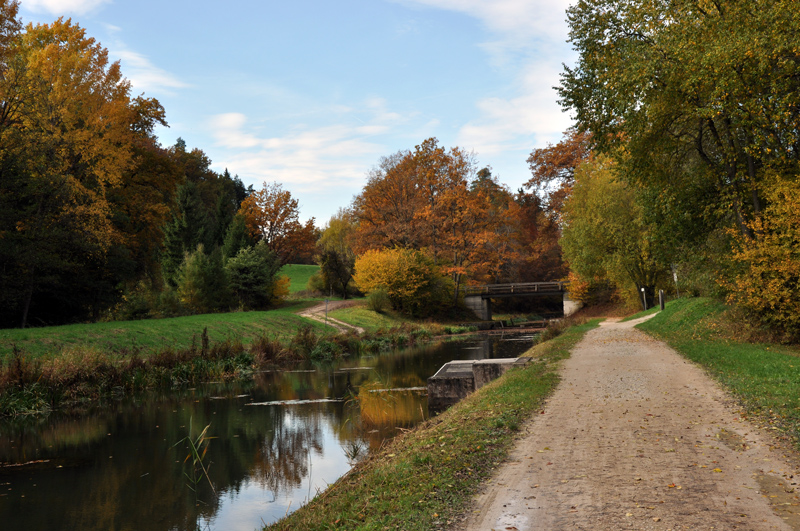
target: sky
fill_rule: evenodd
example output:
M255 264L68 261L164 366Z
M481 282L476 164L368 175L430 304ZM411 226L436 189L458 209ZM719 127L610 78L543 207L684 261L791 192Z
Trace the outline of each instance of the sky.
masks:
M364 186L368 173L384 156L411 149L432 136L443 146L473 151L480 167L489 166L499 181L515 191L531 176L526 161L531 151L558 141L572 122L558 104L556 90L563 64L574 64L575 55L567 41L566 0L265 0L159 0L21 0L22 23L49 23L60 17L71 18L107 49L132 85L132 94L157 98L165 108L169 127L156 130L160 141L166 148L182 137L189 148L202 148L218 173L226 169L259 190L265 182L280 182L299 202L303 221L313 216L320 227L341 207L347 207Z

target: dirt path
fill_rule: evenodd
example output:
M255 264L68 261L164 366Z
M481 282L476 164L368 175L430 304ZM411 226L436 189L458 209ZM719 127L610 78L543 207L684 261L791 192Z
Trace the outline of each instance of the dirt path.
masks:
M298 315L324 323L335 328L341 333L345 333L349 331L355 331L360 334L364 332L363 328L351 325L338 320L334 319L328 315L326 322L326 303L322 302L299 313ZM353 304L352 301L329 301L327 307L328 313L336 309L345 308Z
M740 410L702 371L663 344L632 328L636 321L624 323L608 322L590 332L576 347L563 369L563 380L541 413L529 422L508 463L502 467L476 501L474 511L454 529L481 530L595 530L800 529L798 494L792 492L800 478L770 435L740 417Z

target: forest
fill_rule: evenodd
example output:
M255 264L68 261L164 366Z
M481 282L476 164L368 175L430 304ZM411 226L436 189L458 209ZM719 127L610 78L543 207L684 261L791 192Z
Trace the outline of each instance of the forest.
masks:
M528 159L530 178L520 190L509 190L474 154L461 147L445 148L435 137L380 159L367 175L362 191L320 228L313 217L301 224L298 201L278 182L246 187L238 176L213 171L206 153L181 141L163 147L153 131L166 123L166 110L153 97L133 96L119 64L108 61L108 52L71 20L21 27L15 0L0 2L0 327L21 327L104 320L150 318L270 307L287 295L286 281L277 271L288 263L318 263L321 267L308 289L346 297L359 293L417 317L457 307L466 284L570 279L570 296L587 303L652 304L659 289L671 295L709 295L728 301L754 329L789 342L800 338L800 190L798 183L800 104L800 55L796 46L800 16L792 1L738 3L720 0L678 0L670 2L579 1L567 11L577 63L564 69L559 90L562 106L574 116L575 124L558 143L533 150Z
M574 134L588 137L592 155L560 182L572 191L563 208L562 246L574 280L572 291L601 292L602 285L613 285L634 299L642 289L651 298L656 289L672 289L691 295L702 294L722 298L738 310L742 327L794 342L800 335L800 189L798 185L800 142L800 55L796 42L800 27L800 12L795 2L678 0L669 2L625 2L606 0L582 0L567 10L571 43L580 56L575 66L565 68L559 90L562 105L573 113L577 124Z

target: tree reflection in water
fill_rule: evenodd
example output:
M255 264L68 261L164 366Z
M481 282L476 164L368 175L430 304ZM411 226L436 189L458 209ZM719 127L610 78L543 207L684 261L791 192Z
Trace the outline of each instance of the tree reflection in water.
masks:
M444 363L453 359L479 359L487 351L504 356L515 354L486 348L484 340L433 346L392 355L349 360L339 365L307 365L296 370L265 373L246 383L208 385L162 393L146 398L111 404L83 416L53 415L48 417L0 421L0 520L2 529L79 529L83 531L115 529L194 530L204 528L248 531L279 518L345 472L369 448L379 448L385 439L427 417L427 399L414 392L368 392L403 387L420 387ZM186 450L173 445L187 436L189 423L200 428L210 424L211 441L206 459L217 494L201 482L197 497L187 486L183 462ZM340 402L318 402L330 398L345 399ZM250 403L272 403L265 406L246 405ZM515 342L514 346L526 349L526 344ZM285 404L297 400L311 403Z

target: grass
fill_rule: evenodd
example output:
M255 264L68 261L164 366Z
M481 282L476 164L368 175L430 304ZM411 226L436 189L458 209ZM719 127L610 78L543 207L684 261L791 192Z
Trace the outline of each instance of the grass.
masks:
M349 307L335 310L328 313L331 317L349 324L363 328L367 331L375 331L392 327L404 323L411 323L411 319L396 312L390 311L382 313L378 313L368 309L364 304L360 304Z
M465 509L480 485L506 457L521 426L540 406L544 398L552 392L559 379L555 370L558 362L568 357L569 351L587 331L597 325L598 319L568 330L553 340L536 346L529 354L535 359L525 369L513 370L445 412L396 439L381 451L371 456L305 506L281 521L265 528L271 530L305 529L314 530L375 530L382 529L425 530L448 527Z
M710 299L695 298L691 299L681 299L668 303L665 310L638 327L665 341L683 355L706 369L710 375L724 385L742 404L747 412L767 424L778 429L800 449L800 350L796 347L765 343L748 343L740 338L743 323L732 318L729 310L724 304Z
M0 330L0 362L7 363L15 346L34 359L46 359L56 357L63 349L84 347L122 356L135 351L145 357L150 353L169 347L176 349L189 348L206 327L210 341L217 342L234 337L246 344L263 335L273 335L281 341L288 341L302 325L310 325L319 334L329 333L331 328L300 317L294 313L309 303L296 303L277 310L196 315L173 318L80 324L38 328Z
M279 274L287 276L290 280L290 294L305 291L310 277L319 272L320 267L317 265L287 264L280 269Z

